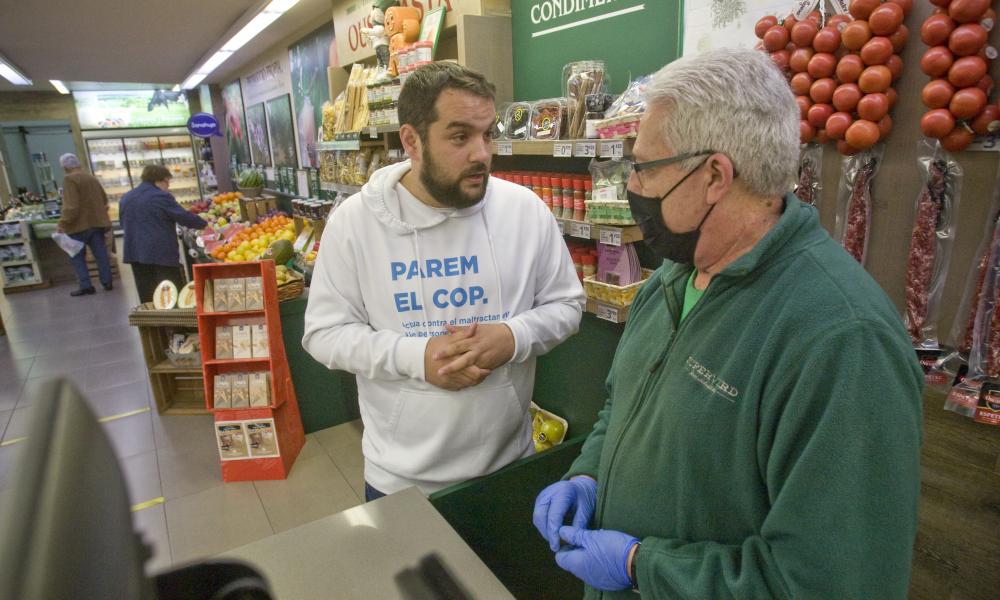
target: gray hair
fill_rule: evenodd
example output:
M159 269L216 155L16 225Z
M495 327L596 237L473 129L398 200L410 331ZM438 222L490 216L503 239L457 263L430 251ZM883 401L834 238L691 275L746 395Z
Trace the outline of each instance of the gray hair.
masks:
M82 166L80 161L76 155L72 153L65 153L60 156L59 162L63 169L76 169Z
M733 162L745 187L754 195L769 197L785 195L797 177L800 145L799 108L784 76L765 53L753 50L722 49L695 56L681 58L665 66L652 76L646 91L647 103L663 106L669 113L662 132L668 145L677 154L707 150L726 154ZM703 158L686 160L682 168L693 169Z

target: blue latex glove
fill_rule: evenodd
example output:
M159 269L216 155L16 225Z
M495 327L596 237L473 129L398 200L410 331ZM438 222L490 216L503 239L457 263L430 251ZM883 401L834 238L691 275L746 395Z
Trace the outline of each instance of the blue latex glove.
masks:
M551 549L554 553L559 550L561 543L558 529L565 524L565 519L570 510L575 510L572 520L572 526L586 529L595 510L597 486L596 481L588 477L578 476L566 481L560 481L545 488L536 499L533 516L533 524L540 533L549 543Z
M560 536L571 545L555 553L556 562L563 569L571 573L593 588L604 591L616 591L632 588L632 582L627 567L628 556L633 546L640 542L637 538L621 532L610 530L589 530L572 526L565 526L560 529Z

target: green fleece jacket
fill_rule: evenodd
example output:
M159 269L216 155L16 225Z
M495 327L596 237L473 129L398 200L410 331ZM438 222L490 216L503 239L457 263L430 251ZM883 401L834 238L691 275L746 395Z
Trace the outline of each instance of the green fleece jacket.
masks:
M568 475L588 474L598 480L597 508L590 528L618 530L638 537L642 543L635 562L637 584L643 598L705 600L775 598L838 600L906 599L918 506L922 373L897 312L878 285L819 225L817 211L789 195L779 222L754 249L713 278L702 299L678 326L689 267L666 263L637 294L607 381L608 400ZM635 598L633 592L602 593L588 588L586 598Z

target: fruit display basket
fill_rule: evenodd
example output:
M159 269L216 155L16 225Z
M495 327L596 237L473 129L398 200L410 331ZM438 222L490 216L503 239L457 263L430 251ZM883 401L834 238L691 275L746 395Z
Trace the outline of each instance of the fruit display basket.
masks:
M277 293L278 301L281 302L287 301L296 298L302 294L304 290L304 278L299 277L277 287Z
M639 289L652 273L651 269L642 269L642 280L633 284L624 286L618 286L597 281L594 276L584 278L583 282L587 297L600 302L621 307L626 307L630 305Z
M262 195L263 190L263 186L249 187L244 187L238 186L238 190L244 197L249 198L256 198Z

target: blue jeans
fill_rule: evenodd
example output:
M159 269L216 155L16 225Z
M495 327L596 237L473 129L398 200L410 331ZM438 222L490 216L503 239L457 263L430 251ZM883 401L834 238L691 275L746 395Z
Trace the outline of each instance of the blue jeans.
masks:
M374 488L365 481L365 502L370 502L378 499L385 496L386 494Z
M86 245L81 251L71 258L72 265L78 278L80 289L90 289L92 286L86 260L87 247L89 247L94 256L98 266L100 281L105 286L112 285L112 274L106 245L105 234L106 230L102 228L91 228L80 232L69 234L72 239L82 242Z

